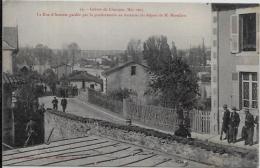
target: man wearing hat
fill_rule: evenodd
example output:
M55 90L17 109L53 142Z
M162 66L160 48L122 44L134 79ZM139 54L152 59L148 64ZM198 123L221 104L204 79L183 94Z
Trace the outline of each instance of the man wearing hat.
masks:
M246 113L245 122L245 128L247 136L246 137L245 141L245 145L249 145L247 144L251 145L249 146L253 145L253 141L254 129L254 119L253 115L249 112L249 109L245 109L245 115Z
M29 121L26 125L26 130L25 130L27 134L27 138L25 142L24 146L33 145L35 144L37 136L37 125L35 121L34 122L34 117L32 116L30 116Z
M230 115L230 121L229 126L230 138L228 140L229 144L231 142L235 143L236 141L237 134L238 130L239 122L240 124L240 119L239 115L236 111L236 107L232 107L232 111Z
M222 126L221 131L220 140L222 140L223 131L225 134L225 138L223 139L227 139L228 135L228 126L230 118L230 112L227 108L227 106L225 103L223 106L224 112L222 120Z
M58 100L56 98L55 96L53 100L52 99L53 109L58 110Z

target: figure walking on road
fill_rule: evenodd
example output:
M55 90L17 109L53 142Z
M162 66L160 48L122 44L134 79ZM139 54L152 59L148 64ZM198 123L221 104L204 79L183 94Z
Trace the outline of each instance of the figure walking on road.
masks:
M246 113L245 122L245 130L247 135L245 139L245 145L251 145L249 146L253 145L253 141L254 129L254 119L253 115L249 112L249 109L245 109L245 115Z
M221 141L222 139L223 131L225 134L225 138L223 139L227 139L228 135L228 126L230 118L230 112L227 108L227 107L226 103L225 105L223 105L224 112L222 120L222 125L220 139Z
M236 111L236 107L232 107L232 111L230 115L229 131L229 135L228 142L235 143L236 141L236 139L238 131L238 127L240 122L240 118L238 113Z
M55 96L53 100L52 99L53 109L58 110L58 100L56 98Z
M65 112L67 105L67 100L64 96L62 100L61 99L61 104L63 112Z

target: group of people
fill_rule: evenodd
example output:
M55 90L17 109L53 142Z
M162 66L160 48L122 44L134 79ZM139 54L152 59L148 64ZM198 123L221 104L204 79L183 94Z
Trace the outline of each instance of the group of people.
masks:
M62 111L65 112L66 110L67 104L67 100L64 96L61 100ZM52 99L53 109L58 110L58 100L55 96L53 100Z
M227 139L228 143L233 143L237 142L238 126L239 128L240 121L240 117L237 111L236 107L232 107L232 111L231 112L228 110L228 106L225 104L223 107L224 111L222 121L222 125L220 139L221 141L222 139L223 132L226 135L224 139ZM245 123L242 129L242 139L245 140L245 145L253 145L254 127L257 126L258 129L259 125L258 120L258 115L255 119L254 117L249 111L249 109L245 109Z

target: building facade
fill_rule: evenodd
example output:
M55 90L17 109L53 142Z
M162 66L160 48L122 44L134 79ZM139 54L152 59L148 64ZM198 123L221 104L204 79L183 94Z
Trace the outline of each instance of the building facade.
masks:
M147 88L148 84L148 77L147 68L145 65L133 62L128 62L126 63L121 65L103 72L102 74L104 83L104 92L108 92L119 89L123 89L125 88L130 89L137 93L137 99L145 101L145 96L144 94Z
M222 118L222 107L225 103L230 107L235 106L239 111L241 122L240 121L239 135L244 124L244 109L248 108L253 115L258 115L259 111L259 80L260 76L259 71L259 27L259 15L260 9L259 5L250 4L252 5L222 4L212 4L212 38L211 61L212 65L211 70L211 87L212 99L211 124L211 133L217 134L220 133Z

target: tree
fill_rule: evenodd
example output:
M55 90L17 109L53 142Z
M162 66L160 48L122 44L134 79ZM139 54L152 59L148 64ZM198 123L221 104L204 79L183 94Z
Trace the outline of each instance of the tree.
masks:
M57 81L58 83L58 78L56 74L54 73L52 69L48 69L44 71L43 76L44 80L51 89L54 94L56 87L56 85Z
M128 98L132 95L135 95L136 97L137 93L136 92L130 89L126 88L122 89L123 88L119 88L119 89L108 92L108 96L113 99L116 100L124 101L122 100Z
M160 100L162 105L173 108L178 108L180 104L184 108L188 109L193 108L196 104L196 98L199 92L198 87L196 75L191 71L189 65L185 63L181 57L171 57L171 54L169 46L167 43L167 38L163 36L157 37L152 36L145 42L144 49L144 55L147 61L148 66L150 72L154 77L150 79L150 92L159 94Z
M133 61L137 62L141 62L142 60L142 49L141 40L132 39L128 42L127 46L127 50L126 48L127 55L129 55L132 59Z
M80 51L80 49L77 43L74 42L72 43L67 46L68 50L69 57L70 56L72 56L72 65L74 66L76 59L77 61L77 56L79 55Z
M165 66L167 66L172 58L171 56L171 52L169 46L167 42L167 37L165 36L151 36L153 37L149 37L144 44L144 49L143 51L144 59L146 59L148 64L153 72L157 72L165 68L168 68Z
M172 46L171 51L172 57L177 57L177 49L174 42L172 40Z
M52 50L48 48L49 47L42 44L37 44L35 48L34 49L34 55L37 61L37 64L43 65L50 61L52 57Z

